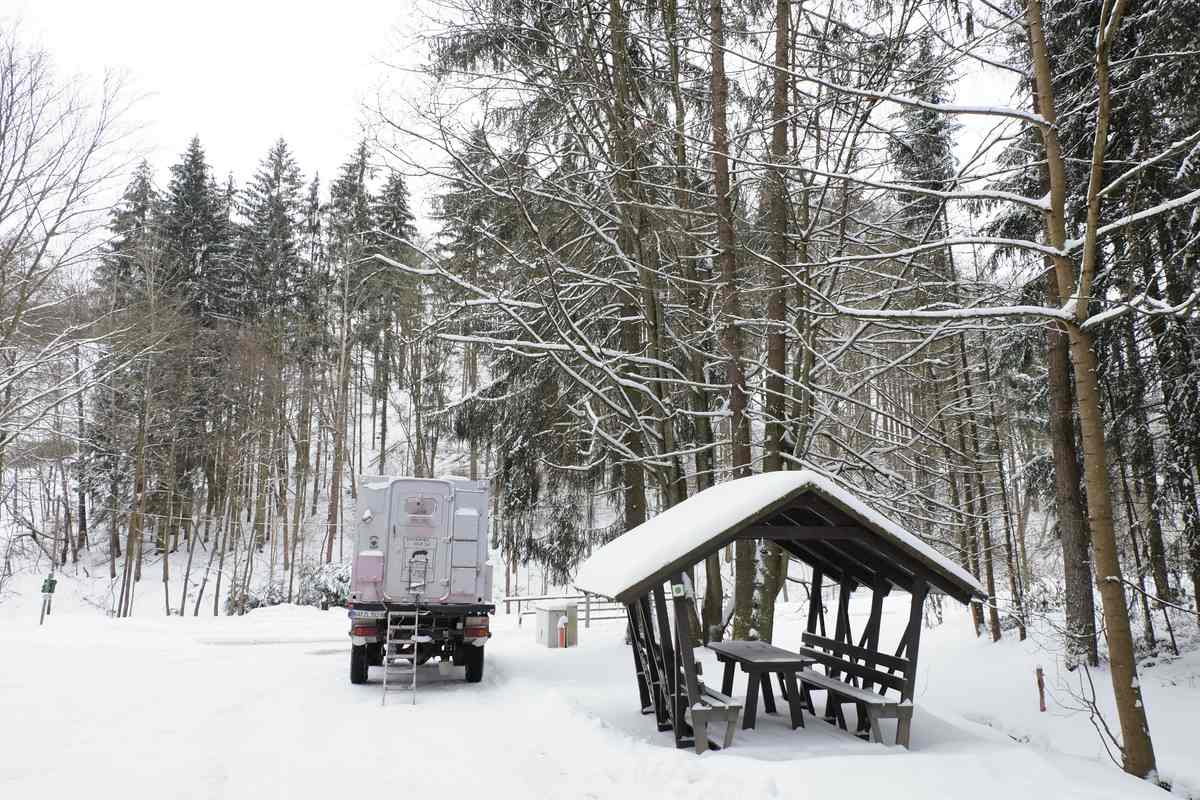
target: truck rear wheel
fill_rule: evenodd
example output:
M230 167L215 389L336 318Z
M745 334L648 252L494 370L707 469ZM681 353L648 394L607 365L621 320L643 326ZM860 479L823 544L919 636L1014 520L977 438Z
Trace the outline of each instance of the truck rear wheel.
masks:
M484 667L484 646L465 645L462 649L462 662L466 669L466 682L473 683L477 683L482 680Z
M351 648L350 671L350 682L353 684L363 684L367 682L369 665L368 653L366 645L355 645Z

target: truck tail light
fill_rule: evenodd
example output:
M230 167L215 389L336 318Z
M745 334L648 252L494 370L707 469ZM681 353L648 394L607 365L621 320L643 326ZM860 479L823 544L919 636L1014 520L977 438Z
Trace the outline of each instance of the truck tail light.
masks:
M375 636L378 630L376 625L372 624L357 624L351 627L351 635L356 636Z
M471 616L464 619L464 638L486 638L490 636L489 627L490 621L487 616Z

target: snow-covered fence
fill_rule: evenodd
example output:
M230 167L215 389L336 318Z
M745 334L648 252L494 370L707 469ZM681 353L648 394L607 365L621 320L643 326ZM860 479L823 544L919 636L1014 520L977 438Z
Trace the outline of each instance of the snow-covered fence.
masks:
M523 610L521 605L550 600L561 601L574 601L583 606L583 618L585 628L589 628L592 621L600 621L625 619L626 614L624 604L602 599L598 596L588 593L547 595L504 596L505 614L512 613L512 605L516 603L516 612L519 617L519 625L523 620L523 616L536 614L536 610L532 606Z

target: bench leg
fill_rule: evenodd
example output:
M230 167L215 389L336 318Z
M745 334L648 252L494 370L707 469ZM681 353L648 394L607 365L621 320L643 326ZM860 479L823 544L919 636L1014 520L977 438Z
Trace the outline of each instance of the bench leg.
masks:
M807 685L801 684L800 688L802 701L804 705L812 715L816 716L815 708L811 693L811 690Z
M870 733L870 741L878 743L882 743L882 738L881 729L879 723L880 716L878 710L872 706L866 706L866 713L869 721Z
M727 696L731 696L733 689L735 666L734 661L724 661L724 668L721 693Z
M743 729L752 729L755 727L758 696L760 692L759 686L761 678L760 673L754 672L749 673L747 694L743 717Z
M789 700L790 697L788 688L785 681L785 675L788 673L780 672L776 674L781 696L785 700Z
M708 739L707 732L709 711L705 710L692 710L692 722L695 752L702 755L708 748Z
M857 727L855 732L860 736L869 734L870 728L870 720L871 716L869 707L864 704L855 703Z
M722 747L728 749L732 744L736 730L738 718L738 713L737 709L732 708L727 710L725 734L723 740Z
M791 726L793 730L799 727L804 727L803 714L803 701L802 696L797 686L795 673L789 672L779 673L779 680L786 684L785 696L788 700Z
M844 730L848 730L845 718L842 700L834 691L826 689L826 703L823 717L827 723L834 724Z
M764 673L761 679L761 687L763 698L764 708L767 713L773 714L777 713L773 692L771 686L771 673Z
M835 696L833 691L826 689L826 702L824 712L824 719L832 724L836 723L841 712L841 708ZM843 722L842 727L845 727Z
M896 740L896 744L902 745L906 749L910 749L910 738L913 709L911 706L906 708L902 707L898 709L898 718Z

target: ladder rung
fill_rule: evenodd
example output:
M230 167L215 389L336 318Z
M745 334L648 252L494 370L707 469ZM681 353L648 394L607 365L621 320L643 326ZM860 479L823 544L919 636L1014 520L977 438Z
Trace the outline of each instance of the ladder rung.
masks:
M418 645L435 641L433 636L421 633L423 629L428 631L433 630L427 625L423 627L421 618L431 614L430 610L417 609L402 611L388 611L386 623L386 638L384 644L382 663L384 670L383 690L384 704L389 693L402 690L412 691L412 701L415 705L418 665L416 661ZM389 684L389 676L399 677L410 676L411 680L407 681L407 685ZM393 652L393 648L411 647L412 652L407 654ZM419 587L416 582L410 583L410 590L424 587L424 577L422 573Z

